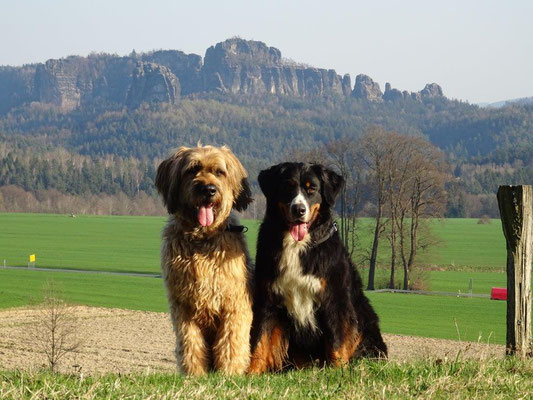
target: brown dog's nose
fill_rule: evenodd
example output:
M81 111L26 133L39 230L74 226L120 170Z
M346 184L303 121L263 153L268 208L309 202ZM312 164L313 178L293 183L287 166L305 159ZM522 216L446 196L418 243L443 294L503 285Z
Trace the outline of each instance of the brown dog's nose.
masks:
M200 184L197 188L199 193L202 195L210 197L212 197L216 194L217 190L216 186L212 184L206 184L208 185Z

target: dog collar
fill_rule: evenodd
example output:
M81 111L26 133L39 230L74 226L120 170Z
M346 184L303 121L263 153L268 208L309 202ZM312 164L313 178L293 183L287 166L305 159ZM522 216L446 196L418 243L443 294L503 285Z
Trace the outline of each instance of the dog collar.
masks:
M236 225L228 224L226 228L226 231L240 233L244 233L248 231L248 227L240 225Z
M315 247L316 246L328 240L334 233L338 231L337 224L336 222L333 222L331 227L325 236L318 240L314 242Z

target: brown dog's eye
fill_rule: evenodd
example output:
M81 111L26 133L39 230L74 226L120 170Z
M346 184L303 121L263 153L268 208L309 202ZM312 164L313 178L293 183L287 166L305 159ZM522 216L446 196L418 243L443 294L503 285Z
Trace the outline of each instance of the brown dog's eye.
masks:
M199 172L202 168L202 166L200 165L193 165L192 167L188 168L185 172L185 174L192 175L193 175Z
M218 169L215 171L215 175L218 177L226 176L225 170L224 172L222 169Z
M316 188L310 187L306 189L307 193L310 195L316 192Z

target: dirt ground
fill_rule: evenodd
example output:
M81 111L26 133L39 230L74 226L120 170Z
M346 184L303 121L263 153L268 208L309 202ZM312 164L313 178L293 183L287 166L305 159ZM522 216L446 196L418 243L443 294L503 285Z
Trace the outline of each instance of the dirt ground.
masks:
M59 370L63 372L101 373L109 372L124 373L135 371L175 371L174 342L174 335L168 314L162 313L100 308L78 306L71 309L77 318L78 336L82 341L82 345L77 352L66 355L61 361ZM46 358L36 344L40 341L35 338L35 322L37 311L29 307L0 311L0 369L35 369L46 365ZM384 337L389 349L390 360L404 361L427 357L445 359L454 359L460 350L463 358L483 358L504 357L504 346L386 334Z

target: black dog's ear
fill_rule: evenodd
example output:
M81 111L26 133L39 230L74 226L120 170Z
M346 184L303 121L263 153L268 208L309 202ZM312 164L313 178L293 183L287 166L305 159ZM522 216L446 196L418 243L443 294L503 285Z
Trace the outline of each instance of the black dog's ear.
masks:
M267 169L260 171L258 178L258 182L261 189L267 199L272 198L276 188L279 184L279 177L284 169L284 163L275 165Z
M333 206L338 195L345 182L343 177L330 169L326 168L319 164L313 164L312 168L320 179L322 183L321 188L321 195L324 200L329 206Z
M249 204L253 202L252 194L250 188L247 178L243 178L241 182L241 190L238 196L234 202L233 208L239 211L245 211Z
M169 214L174 214L178 208L178 192L177 188L179 187L177 180L176 182L177 177L173 177L172 175L174 164L178 161L177 152L176 154L161 162L157 170L155 181L155 186L162 197Z

